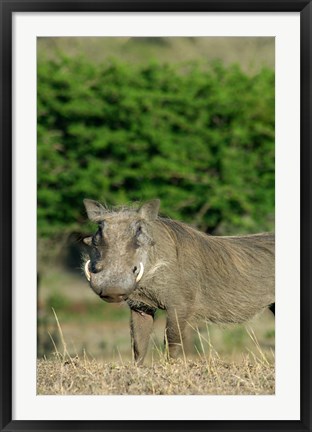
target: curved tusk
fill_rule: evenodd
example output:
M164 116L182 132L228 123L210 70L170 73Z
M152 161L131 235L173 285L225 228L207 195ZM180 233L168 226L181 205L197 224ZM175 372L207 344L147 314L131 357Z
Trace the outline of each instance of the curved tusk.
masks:
M91 277L90 271L89 270L89 266L90 260L88 260L85 264L84 269L85 275L88 281L90 281Z
M144 267L141 261L140 263L140 270L138 276L137 274L136 282L139 282L141 279L143 275L144 271Z

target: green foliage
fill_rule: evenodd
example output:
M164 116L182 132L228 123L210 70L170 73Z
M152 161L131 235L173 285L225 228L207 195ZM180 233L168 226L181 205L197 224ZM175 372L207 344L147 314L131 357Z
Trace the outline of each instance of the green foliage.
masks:
M224 345L229 349L233 351L235 349L239 349L243 347L246 342L246 331L244 327L242 326L237 326L229 331L224 331L223 337Z
M174 66L153 64L142 66L113 62L97 65L80 58L61 57L57 61L47 60L38 62L38 235L47 236L77 228L87 220L81 200L86 197L114 205L160 197L162 202L161 211L167 216L189 222L208 232L217 232L221 234L272 230L274 221L274 72L265 68L255 75L249 77L237 66L225 67L218 63L208 68L198 64Z
M47 300L47 309L50 310L54 309L55 310L65 309L69 307L70 303L69 299L62 295L62 294L55 292L51 294Z

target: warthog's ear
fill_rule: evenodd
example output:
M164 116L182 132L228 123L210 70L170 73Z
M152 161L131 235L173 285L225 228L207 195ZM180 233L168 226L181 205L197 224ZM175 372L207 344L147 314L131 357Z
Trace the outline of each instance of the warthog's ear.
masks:
M138 213L139 215L145 219L150 221L154 221L157 218L160 205L160 201L159 199L155 199L150 201L149 201L144 204L139 208Z
M99 202L92 200L88 199L84 199L83 202L84 203L87 214L90 221L98 223L98 222L103 221L105 214L107 211Z

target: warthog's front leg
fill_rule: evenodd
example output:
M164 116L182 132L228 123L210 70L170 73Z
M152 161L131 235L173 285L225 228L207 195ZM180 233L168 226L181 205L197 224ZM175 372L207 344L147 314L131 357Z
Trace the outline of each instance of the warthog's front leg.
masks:
M149 342L150 336L153 326L155 310L142 311L138 310L131 309L131 331L132 347L134 355L134 359L138 364L142 364L144 360L147 350Z

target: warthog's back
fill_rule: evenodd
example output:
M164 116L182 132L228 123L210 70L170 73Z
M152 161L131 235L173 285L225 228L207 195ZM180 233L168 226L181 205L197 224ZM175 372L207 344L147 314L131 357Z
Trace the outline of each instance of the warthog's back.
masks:
M275 273L275 243L273 234L267 233L244 236L220 237L207 235L185 224L167 219L158 219L158 231L165 230L168 239L165 248L163 233L159 235L163 244L158 248L163 260L167 258L172 270L165 273L163 277L167 277L168 288L174 304L179 298L189 302L190 317L201 317L213 322L226 323L246 321L274 301ZM172 259L175 252L176 260ZM175 283L174 278L179 282Z

